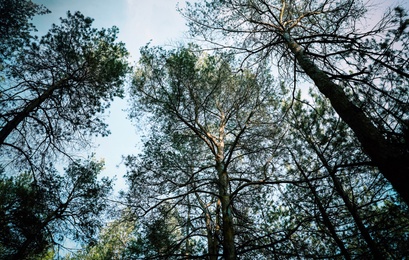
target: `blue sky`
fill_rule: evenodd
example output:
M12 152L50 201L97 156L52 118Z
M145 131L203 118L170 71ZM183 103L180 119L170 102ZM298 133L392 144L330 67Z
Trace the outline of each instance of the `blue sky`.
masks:
M68 10L72 12L79 11L85 15L94 18L94 26L98 28L108 28L116 25L119 29L119 40L125 43L128 50L131 54L131 61L136 62L139 56L139 49L151 40L153 45L175 45L184 38L184 33L187 29L184 19L175 9L179 1L182 8L185 1L169 0L32 0L37 3L42 4L51 10L51 14L36 17L33 22L37 27L40 35L44 35L53 23L59 24L59 17L65 17ZM140 136L139 131L127 118L127 113L122 110L127 108L126 100L116 99L111 106L110 115L106 120L112 133L109 137L95 139L96 148L89 150L87 154L94 152L96 159L104 159L106 166L103 175L112 177L117 176L116 190L126 188L122 178L126 171L125 166L121 164L123 155L140 153Z

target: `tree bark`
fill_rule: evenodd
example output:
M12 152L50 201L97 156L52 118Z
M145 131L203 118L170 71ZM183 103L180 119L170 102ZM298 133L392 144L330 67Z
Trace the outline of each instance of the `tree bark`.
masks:
M217 260L218 258L218 241L217 239L219 231L219 224L218 217L220 205L220 200L218 200L216 208L216 217L214 225L212 225L211 214L209 210L207 205L203 202L199 195L195 192L195 195L203 211L205 219L207 236L207 246L209 258L209 260Z
M234 241L234 233L232 212L231 207L231 203L229 191L229 182L228 175L225 169L223 162L217 161L216 166L219 178L219 195L221 203L222 215L223 250L223 255L226 260L232 260L236 259L236 255Z
M384 176L391 184L408 206L409 204L409 155L402 155L400 151L387 141L379 130L372 122L370 118L358 107L349 100L342 87L331 80L328 75L316 66L307 56L303 51L303 49L288 33L284 33L283 36L289 48L294 55L299 65L310 78L312 79L319 90L325 97L329 99L334 109L343 120L353 131L360 142L365 153L372 159L373 163L377 166Z

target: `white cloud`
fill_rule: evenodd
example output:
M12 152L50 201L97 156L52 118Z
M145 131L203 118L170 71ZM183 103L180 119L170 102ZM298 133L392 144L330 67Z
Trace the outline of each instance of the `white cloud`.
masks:
M149 1L131 0L127 0L126 15L126 26L121 30L124 30L127 38L126 41L132 43L132 47L137 46L138 50L152 39L153 44L158 45L167 44L180 38L187 29L183 17L177 12L176 7L178 1L174 0L153 0ZM133 50L130 51L134 54Z

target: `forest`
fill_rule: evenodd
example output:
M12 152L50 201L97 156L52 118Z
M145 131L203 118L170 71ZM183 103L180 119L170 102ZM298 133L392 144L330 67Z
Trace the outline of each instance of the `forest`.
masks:
M79 260L142 259L409 259L409 16L404 6L390 6L376 22L370 17L371 2L356 0L215 0L191 1L178 10L188 26L189 43L180 43L177 47L145 45L140 48L140 59L132 65L124 43L118 40L119 28L98 29L93 26L94 19L79 12L69 12L43 36L37 36L33 18L50 12L47 7L28 0L0 0L0 259L54 259ZM95 136L106 136L111 133L103 117L116 97L128 100L127 116L136 127L143 127L145 132L142 149L134 154L124 154L126 188L115 195L113 178L103 177L104 161L84 152L91 147Z

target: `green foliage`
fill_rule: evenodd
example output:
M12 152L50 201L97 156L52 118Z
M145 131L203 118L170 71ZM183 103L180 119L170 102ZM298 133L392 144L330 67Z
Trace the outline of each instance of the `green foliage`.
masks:
M12 59L14 53L28 44L32 38L31 32L35 31L35 26L29 21L36 15L45 14L49 12L44 6L33 3L31 0L2 0L0 4L0 71L4 68L4 64L8 59Z
M291 127L290 133L286 142L291 156L290 163L287 167L288 174L306 179L306 184L285 187L276 203L280 205L286 205L286 214L290 222L285 223L290 229L296 225L297 229L292 235L291 243L299 249L299 254L305 256L319 256L332 257L339 254L346 258L358 257L363 258L377 259L377 254L381 254L385 257L398 258L406 253L406 247L393 245L383 241L396 239L402 241L407 241L407 208L398 202L392 203L388 202L391 198L396 199L396 195L386 181L373 166L371 162L361 150L351 131L337 116L326 100L310 90L310 95L314 97L312 101L300 100L299 94L290 109L288 122ZM388 218L395 214L395 210L401 216L394 218L398 221L393 224L395 228L379 225L378 218ZM278 219L283 214L273 209L271 213ZM342 246L344 252L339 251Z
M98 236L97 240L89 244L82 250L78 252L67 255L65 259L91 260L126 259L130 259L128 251L135 238L131 235L135 232L135 225L134 220L125 215L120 217L104 226Z
M270 1L258 0L204 1L188 4L184 12L193 35L200 36L220 48L231 48L231 52L205 51L193 44L173 50L144 46L132 80L130 118L151 128L140 155L126 157L128 191L122 193L126 206L121 217L104 226L102 214L109 205L106 199L112 188L112 180L97 180L104 164L93 160L71 162L61 175L50 162L61 154L70 157L71 148L83 148L90 135L110 133L101 116L114 97L123 97L123 84L128 71L127 52L123 44L116 42L118 28L96 30L92 25L93 19L71 12L39 40L29 34L35 28L28 22L34 15L48 12L45 8L28 1L3 0L0 4L1 59L0 130L0 157L12 162L0 178L0 258L52 259L56 248L68 238L84 244L83 250L69 255L66 259L145 259L218 258L233 247L240 259L402 259L408 256L409 230L408 208L375 166L377 162L364 152L373 145L361 147L362 137L346 119L355 118L357 113L337 114L333 107L340 99L330 98L331 103L313 89L306 95L299 90L307 87L306 79L311 78L325 96L323 85L347 100L342 105L353 107L364 116L394 152L391 158L399 158L404 173L408 151L408 20L406 11L399 6L392 10L374 28L365 31L357 26L368 10L362 1ZM269 63L278 65L280 87L271 77ZM233 232L231 243L227 244L227 225ZM9 170L25 170L16 177L11 177Z
M178 254L182 254L182 248L183 244L179 242L183 232L181 228L180 218L176 210L172 209L170 205L164 204L166 205L161 206L154 210L155 212L144 218L139 229L134 230L135 239L131 241L127 249L127 257L139 259L150 259L161 258L176 259Z
M111 101L116 97L123 97L123 84L129 69L127 61L127 52L123 43L116 41L119 28L99 29L91 27L94 20L79 13L67 13L67 18L62 18L59 25L53 24L47 34L40 38L31 35L35 28L29 21L34 15L48 13L47 9L30 1L5 0L0 2L1 57L2 75L0 101L0 156L6 167L7 175L2 175L1 182L1 226L1 232L8 235L1 240L2 256L19 258L52 257L52 247L64 243L66 238L89 243L94 239L103 222L102 215L108 205L106 199L112 188L112 181L106 178L98 181L98 174L102 171L103 163L92 160L84 161L73 160L73 153L79 148L84 149L89 142L91 135L107 135L109 132L102 116ZM70 163L62 175L55 168L61 158L67 159Z
M7 68L6 80L0 98L0 124L2 128L0 134L0 142L2 155L16 161L16 164L25 165L21 162L31 158L29 164L33 168L38 167L44 155L69 155L70 147L75 148L79 147L83 148L90 136L95 134L108 135L109 131L103 119L103 113L114 97L122 97L124 79L129 69L126 59L128 54L123 43L116 42L118 30L116 27L98 30L92 27L93 19L84 16L78 12L72 14L68 11L67 18L61 20L61 25L53 25L49 32L39 40L33 40L30 45L20 50L17 57Z
M0 186L0 227L2 235L0 242L0 257L5 258L15 255L19 255L23 258L26 253L19 254L20 250L28 252L33 256L39 255L47 249L51 244L50 237L47 237L46 230L37 227L42 227L42 219L41 217L45 210L44 200L44 196L35 185L30 175L26 173L21 175L17 178L7 178L3 173L1 177ZM25 243L28 239L32 241L29 243Z
M47 249L64 242L66 237L79 241L92 241L102 223L101 215L108 206L106 199L112 188L112 181L105 179L98 181L97 177L103 167L103 163L90 160L83 162L73 162L67 167L65 175L61 175L52 168L46 174L33 178L31 173L22 174L14 178L2 175L0 184L1 212L0 224L1 234L7 234L0 239L2 257L12 257L22 259L28 257L33 257L39 254L46 253Z
M147 115L152 126L152 134L145 144L144 151L140 156L131 156L127 158L128 174L130 189L127 194L128 204L135 208L148 211L157 207L162 203L171 203L179 213L182 219L179 225L180 229L186 231L177 241L196 244L191 249L197 256L211 254L215 257L221 252L227 252L226 235L227 218L238 218L229 228L237 228L239 245L244 244L255 236L251 224L255 218L249 217L253 202L250 194L258 190L259 182L269 181L270 175L258 170L268 164L276 148L272 140L281 130L274 127L278 116L275 109L281 96L272 78L265 69L254 71L250 69L237 70L238 65L229 53L207 53L194 46L169 51L159 48L151 48L147 46L141 50L142 57L135 73L131 95L133 102L131 116L136 118ZM220 198L224 196L235 200L224 208Z
M407 177L409 152L404 130L408 116L409 70L408 62L409 47L408 15L403 7L391 8L370 27L367 22L373 15L365 2L352 0L308 1L274 1L258 0L252 1L242 0L216 1L203 1L188 5L182 12L187 19L192 35L206 41L211 47L231 49L244 61L252 60L258 66L265 66L259 61L266 61L277 66L278 71L293 94L307 80L316 86L322 94L331 101L331 105L342 119L353 131L366 152L388 180L409 205L409 181Z

